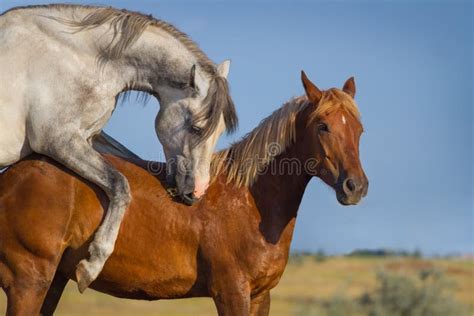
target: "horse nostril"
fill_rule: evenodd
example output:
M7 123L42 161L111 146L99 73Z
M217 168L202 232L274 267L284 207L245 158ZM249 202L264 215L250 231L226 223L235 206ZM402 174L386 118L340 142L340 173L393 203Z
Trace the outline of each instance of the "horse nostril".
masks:
M343 184L343 189L347 195L351 194L356 190L356 186L354 181L353 180L349 178L350 179L346 179Z
M197 199L195 197L193 193L185 193L187 194L182 194L181 197L184 203L190 206L193 205L194 201L195 203Z

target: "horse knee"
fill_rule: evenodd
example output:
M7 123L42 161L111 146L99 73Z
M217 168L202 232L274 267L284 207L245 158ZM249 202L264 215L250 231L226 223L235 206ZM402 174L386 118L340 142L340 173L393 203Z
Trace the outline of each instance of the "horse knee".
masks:
M125 206L126 208L130 204L131 200L131 192L130 187L128 181L125 176L118 172L114 172L113 176L110 177L110 187L107 193L109 196L110 200L114 202Z
M117 192L119 192L120 197L123 203L127 206L130 204L131 200L131 192L129 184L127 179L123 176L122 175L122 179L119 184L117 190Z

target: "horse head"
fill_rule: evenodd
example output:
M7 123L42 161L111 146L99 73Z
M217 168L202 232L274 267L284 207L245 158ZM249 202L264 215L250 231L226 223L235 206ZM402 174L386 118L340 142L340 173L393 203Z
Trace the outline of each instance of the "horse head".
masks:
M360 121L360 115L354 100L356 90L354 78L350 78L346 81L342 89L333 88L322 92L315 84L310 81L304 72L302 72L302 80L309 103L302 115L305 136L301 140L299 146L306 159L313 159L317 162L314 174L335 190L338 201L344 205L350 205L357 204L368 192L368 181L361 164L359 157L359 140L364 128Z
M229 70L230 62L226 61L217 67L215 75L210 77L205 71L201 72L194 64L189 73L189 80L184 86L163 88L160 91L159 98L161 107L155 122L155 129L158 137L162 143L167 162L167 178L169 183L177 188L178 193L187 204L192 204L204 194L209 184L210 178L210 163L213 152L219 137L226 128L228 133L236 129L237 118L233 102L230 96L226 78Z

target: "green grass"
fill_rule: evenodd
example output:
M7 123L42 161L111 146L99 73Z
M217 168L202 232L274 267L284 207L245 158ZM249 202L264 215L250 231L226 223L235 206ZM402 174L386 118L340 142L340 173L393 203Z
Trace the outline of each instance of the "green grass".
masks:
M304 257L297 260L292 260L288 266L279 285L272 292L271 315L335 315L344 314L344 309L351 310L351 315L367 315L365 311L354 308L353 303L366 293L373 291L377 288L377 271L384 271L408 277L417 277L421 271L428 269L435 269L441 271L446 278L452 285L452 295L454 299L469 308L470 314L474 316L474 260L462 259L436 259L430 260L411 258L371 258L349 257L330 257L324 260L316 260L311 257ZM81 295L77 291L75 283L71 282L65 291L56 315L83 315L86 310L90 316L99 315L103 316L112 315L116 316L127 315L190 315L194 316L207 315L216 315L215 308L211 299L204 298L149 302L118 299L90 290ZM6 306L5 296L0 294L0 314L4 314Z

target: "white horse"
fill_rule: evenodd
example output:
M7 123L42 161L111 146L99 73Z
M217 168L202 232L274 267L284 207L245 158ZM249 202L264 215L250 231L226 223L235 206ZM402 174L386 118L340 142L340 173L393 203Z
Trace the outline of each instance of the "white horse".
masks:
M203 194L209 182L210 159L218 138L226 127L228 132L235 129L237 120L226 79L229 68L229 61L216 67L191 39L168 23L140 14L112 8L69 5L49 5L14 8L0 15L0 168L14 163L33 152L48 155L83 177L100 186L106 193L109 199L108 211L89 248L90 258L80 262L75 273L81 293L98 275L113 250L122 218L131 198L128 183L124 176L104 160L91 144L94 138L106 124L115 108L118 95L123 91L136 90L151 94L159 100L160 110L156 118L155 130L163 146L169 168L168 175L185 202L191 203Z

